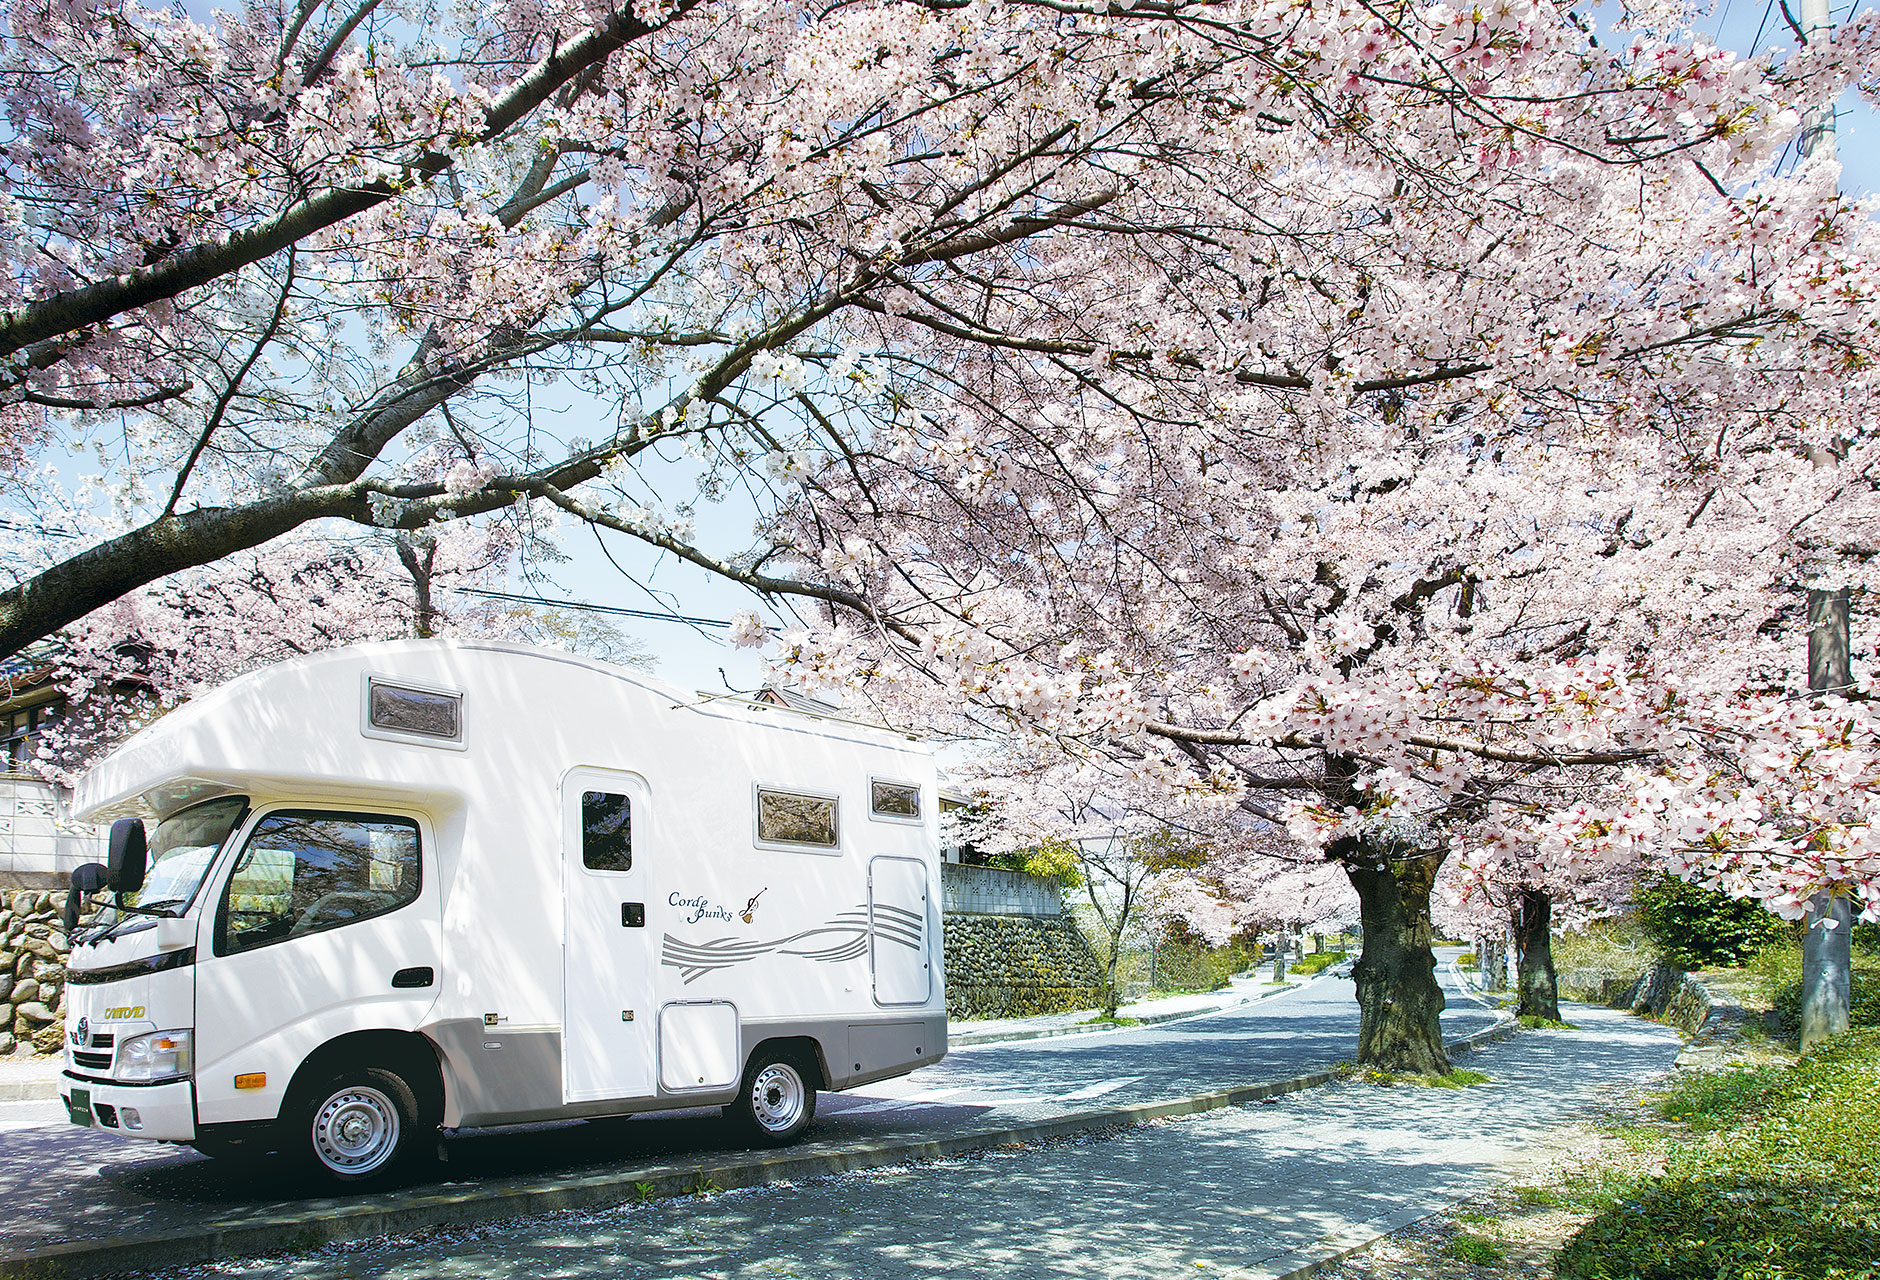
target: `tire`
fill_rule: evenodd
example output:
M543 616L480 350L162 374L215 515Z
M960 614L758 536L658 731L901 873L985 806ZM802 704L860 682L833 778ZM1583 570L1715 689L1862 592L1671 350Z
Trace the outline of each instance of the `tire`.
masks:
M763 1146L785 1146L797 1141L813 1121L817 1096L816 1075L805 1067L799 1057L787 1051L760 1047L752 1056L744 1074L738 1098L724 1112L752 1143Z
M415 1092L396 1072L382 1068L362 1068L333 1075L304 1095L297 1111L295 1141L300 1162L315 1175L337 1185L359 1188L392 1180L422 1144Z

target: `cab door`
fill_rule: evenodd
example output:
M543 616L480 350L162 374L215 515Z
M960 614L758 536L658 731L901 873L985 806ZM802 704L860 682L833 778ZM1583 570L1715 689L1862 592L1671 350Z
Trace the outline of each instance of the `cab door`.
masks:
M441 898L429 823L409 814L311 806L270 808L251 820L245 838L218 886L214 909L205 912L198 934L196 1064L199 1120L212 1123L273 1118L294 1072L309 1053L339 1035L360 1029L415 1029L434 1005L439 987Z
M570 770L562 782L563 882L565 908L563 1042L564 1101L570 1102L652 1097L655 1092L657 1011L653 999L653 974L658 960L647 919L650 796L644 779L635 774L585 767Z

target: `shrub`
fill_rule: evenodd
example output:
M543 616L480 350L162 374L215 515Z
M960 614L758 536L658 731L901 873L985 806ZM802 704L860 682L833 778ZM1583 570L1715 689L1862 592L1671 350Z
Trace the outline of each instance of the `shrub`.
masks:
M1634 900L1649 936L1671 962L1687 969L1742 965L1763 949L1792 938L1792 927L1754 903L1666 876L1637 890Z
M1838 1037L1801 1063L1787 1069L1742 1069L1680 1079L1657 1101L1660 1113L1693 1129L1692 1141L1672 1145L1663 1179L1638 1179L1576 1234L1558 1254L1557 1271L1562 1280L1832 1280L1880 1278L1880 1029Z
M1453 1259L1477 1265L1489 1265L1504 1261L1506 1257L1505 1250L1495 1241L1486 1237L1469 1233L1459 1233L1448 1242L1447 1251Z
M1309 976L1346 959L1346 953L1328 951L1308 955L1291 963L1290 968L1291 972L1302 975Z

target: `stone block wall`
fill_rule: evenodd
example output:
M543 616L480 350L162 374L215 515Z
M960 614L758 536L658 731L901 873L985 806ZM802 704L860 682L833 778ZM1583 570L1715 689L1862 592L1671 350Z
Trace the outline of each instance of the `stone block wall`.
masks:
M944 919L948 1017L957 1020L1015 1017L1096 1007L1102 1002L1101 974L1095 958L1071 919L1063 916L978 915L948 914Z
M64 895L58 892L25 890L10 895L0 907L0 1055L58 1053L62 1048L65 963L69 945L59 917Z

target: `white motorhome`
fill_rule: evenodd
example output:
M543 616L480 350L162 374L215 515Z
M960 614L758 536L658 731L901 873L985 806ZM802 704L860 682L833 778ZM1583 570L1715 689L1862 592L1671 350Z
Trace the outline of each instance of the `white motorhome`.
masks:
M437 1129L721 1105L761 1143L793 1141L812 1120L817 1094L903 1074L943 1057L945 1044L935 763L921 743L872 727L741 700L680 694L634 672L552 651L494 644L413 641L361 646L294 661L241 678L162 717L99 763L79 783L75 811L84 821L114 820L111 863L74 874L74 902L107 888L115 904L74 935L68 971L64 1097L72 1120L133 1137L191 1144L205 1153L281 1149L341 1182L371 1179L431 1142Z

